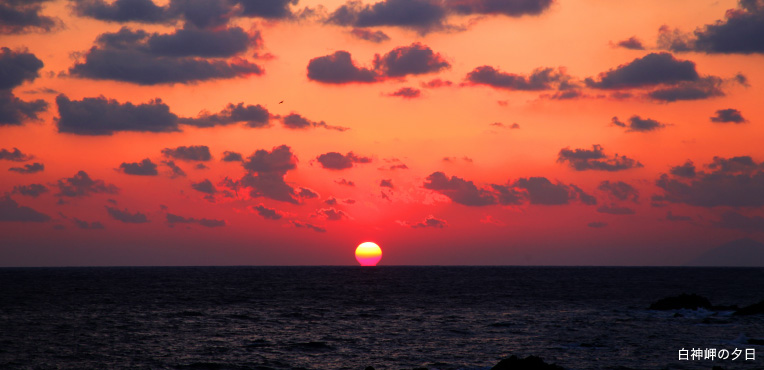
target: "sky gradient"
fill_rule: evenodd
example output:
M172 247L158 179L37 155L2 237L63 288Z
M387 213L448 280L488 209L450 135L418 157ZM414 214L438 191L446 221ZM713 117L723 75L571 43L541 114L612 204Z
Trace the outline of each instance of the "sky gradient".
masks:
M741 238L764 239L764 103L764 4L760 1L662 1L618 2L595 0L388 0L380 2L215 0L8 1L0 8L0 171L0 266L165 265L355 265L354 248L363 241L374 241L384 250L381 265L456 264L681 265L720 244Z

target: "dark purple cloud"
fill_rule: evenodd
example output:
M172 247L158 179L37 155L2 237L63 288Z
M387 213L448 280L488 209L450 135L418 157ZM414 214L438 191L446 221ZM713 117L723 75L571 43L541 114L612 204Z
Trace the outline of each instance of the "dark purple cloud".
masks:
M385 42L390 40L390 38L387 34L380 30L373 31L371 30L359 28L354 28L350 33L355 37L360 39L377 43Z
M673 175L686 178L694 178L696 174L696 170L695 166L692 161L687 160L684 164L677 166L671 167L670 172Z
M71 133L81 135L111 135L116 132L126 131L147 132L171 132L178 131L177 116L169 111L169 107L158 98L147 103L136 105L129 102L121 103L104 97L90 98L84 98L79 101L70 99L63 94L56 97L60 117L57 121L58 131L64 133Z
M726 95L722 89L723 79L713 76L706 76L694 81L686 81L680 82L673 86L664 87L656 89L648 93L647 96L652 99L667 102L672 102L682 100L699 100Z
M333 208L323 208L316 211L312 216L321 218L330 221L339 221L345 219L349 219L350 217L344 211Z
M615 181L603 180L599 185L597 189L606 193L615 200L624 201L628 200L637 203L639 196L639 191L635 188L627 183L620 181Z
M73 218L72 220L73 222L78 228L83 229L95 230L98 229L105 229L104 225L100 222L96 221L90 222L81 220L77 218Z
M344 155L337 152L329 152L320 155L316 158L323 168L333 170L342 170L352 168L355 163L370 163L372 159L368 157L359 156L351 152Z
M393 189L394 187L394 186L391 179L381 179L379 185L380 187L384 187Z
M243 157L240 153L231 151L224 151L222 159L221 157L221 161L228 162L243 162Z
M308 223L295 220L291 220L290 223L294 226L298 228L307 228L307 229L322 233L327 231L325 228L315 225Z
M747 216L737 212L729 211L722 214L719 221L713 223L715 226L724 228L742 230L752 232L764 232L764 217L758 216Z
M297 197L305 199L314 199L319 197L319 194L311 189L302 187L295 194Z
M627 49L636 50L644 50L645 48L643 44L639 39L634 36L631 37L625 40L620 41L616 44L618 47L622 47Z
M709 53L720 53L724 54L737 53L745 54L764 53L764 42L761 37L764 32L764 5L761 1L753 0L739 0L739 8L726 11L726 20L720 20L697 29L692 37L690 45L693 50Z
M335 183L345 186L354 187L355 185L356 184L352 181L351 181L344 179L338 179L340 180L336 180Z
M138 212L132 213L126 209L120 210L114 207L105 206L108 214L114 219L120 221L124 223L148 223L149 221L146 215L142 213Z
M0 90L0 126L13 125L20 125L29 120L39 120L38 114L47 110L48 104L46 101L40 99L32 101L24 101L18 98L9 90Z
M151 159L146 158L139 162L134 162L130 163L124 162L119 167L123 173L131 175L150 176L154 176L158 175L157 165L150 160Z
M564 72L550 68L538 68L534 70L530 76L526 76L510 73L503 72L490 66L485 65L476 68L467 74L466 79L470 84L477 85L485 85L500 89L528 91L548 90L565 81L568 77Z
M0 197L0 222L45 222L51 220L50 216L46 215L28 207L20 205L9 196L7 195Z
M284 145L274 148L270 151L262 149L258 150L246 159L242 164L243 168L248 171L235 185L249 188L251 198L264 197L288 203L299 204L297 191L291 186L284 181L284 177L288 171L295 168L298 161L297 157L293 154L289 146Z
M742 115L740 111L736 109L728 108L730 109L722 109L716 111L716 115L710 118L711 122L722 123L733 123L738 124L748 122Z
M422 82L421 85L424 88L438 88L452 86L454 82L447 80L443 80L439 78L436 78L426 82Z
M553 183L545 177L530 177L528 178L520 178L511 184L513 188L525 190L530 204L541 205L561 205L568 204L572 201L577 199L581 200L584 204L591 205L596 204L596 199L592 196L586 193L575 185L566 185L559 182Z
M196 118L180 118L179 123L203 128L228 125L242 122L248 127L253 128L268 127L271 116L268 110L260 105L244 105L244 103L239 103L236 105L230 104L218 113L211 114L205 111L201 112Z
M17 193L26 196L37 197L43 194L48 192L49 190L45 185L41 184L31 184L27 185L22 185L14 186L13 193Z
M180 177L184 177L187 175L186 174L180 167L176 165L174 161L170 160L166 160L168 161L163 161L162 163L170 168L170 177L173 178Z
M23 50L13 51L6 47L2 47L0 50L0 77L0 90L8 90L16 87L26 82L31 82L39 76L39 71L43 66L43 62L33 54Z
M401 97L405 99L410 99L417 98L421 96L421 90L415 88L407 87L403 87L398 90L394 92L388 94L388 96L395 97Z
M191 217L185 217L169 213L166 213L166 220L169 226L172 227L177 223L188 224L197 224L206 227L210 228L215 227L221 227L226 226L225 220L211 219L203 218L199 219Z
M626 132L648 132L657 130L663 128L667 126L667 124L662 123L653 119L647 118L644 119L637 115L634 115L629 118L629 123L628 124L621 121L616 116L612 117L611 121L612 125L620 127L627 128Z
M444 28L446 15L446 10L440 2L433 0L384 0L371 5L365 5L360 2L351 1L341 6L329 15L327 22L344 26L362 27L395 26L412 29L423 33Z
M402 225L407 226L413 228L444 228L448 226L448 224L445 220L436 218L432 215L429 215L423 220L415 223L401 222Z
M284 214L275 209L268 208L262 204L258 204L260 205L250 207L259 215L265 219L276 220L283 218Z
M323 128L342 132L350 129L349 128L329 125L323 121L312 121L296 113L292 113L282 118L283 125L288 128L298 130L298 129L319 128Z
M292 18L294 15L290 9L290 6L298 4L298 0L270 0L266 1L258 0L233 0L232 3L240 5L241 9L241 15L247 17L258 17L268 19L285 19Z
M623 156L616 155L611 157L606 155L600 145L593 145L591 150L585 149L578 149L572 150L568 148L561 149L558 155L557 162L562 163L567 162L570 167L577 171L593 170L606 171L611 172L644 167L639 161Z
M204 145L193 145L191 146L181 146L174 148L166 148L161 150L162 154L168 157L180 160L189 161L210 161L212 157L208 146Z
M503 15L513 17L518 17L526 15L539 15L550 7L554 0L445 0L444 5L449 9L459 14L468 15L474 14L487 15Z
M92 179L85 171L80 171L71 178L64 178L57 181L56 185L60 191L56 195L60 197L82 197L89 196L93 194L116 194L120 191L115 185L106 183L102 180Z
M243 162L244 168L249 171L262 173L269 172L284 173L295 168L298 161L297 157L292 152L290 146L282 145L274 148L270 151L262 149L256 151Z
M218 191L209 179L204 179L206 180L190 184L193 189L198 191L209 195L213 195L217 193Z
M31 174L41 172L44 170L44 165L41 163L33 163L31 164L26 164L22 167L13 167L9 168L9 171L16 172L22 174Z
M0 3L0 34L18 34L37 31L42 32L48 32L62 26L61 19L47 16L41 14L43 3L48 0L5 0Z
M6 160L18 162L22 162L34 159L35 157L31 155L25 154L15 147L12 151L3 148L0 152L0 160Z
M635 210L627 207L620 206L613 204L608 205L603 205L597 208L597 212L615 215L628 215L635 214Z
M473 182L454 176L449 178L444 172L434 172L427 177L423 185L427 189L433 190L444 195L456 203L468 206L484 206L497 204L497 200L493 193L484 189L479 189Z
M307 75L310 80L330 84L363 83L370 83L378 81L379 77L375 71L368 69L356 66L352 60L349 52L345 51L337 51L331 55L328 55L311 59L307 67Z
M385 76L390 77L402 77L408 75L415 75L431 73L435 73L451 67L450 65L441 54L435 52L429 47L420 43L414 43L408 46L398 47L394 49L382 56L376 54L374 62L375 69Z
M155 5L152 0L117 0L111 3L101 0L77 0L73 2L73 11L79 16L84 17L88 17L104 21L115 22L165 23L169 21L169 14L166 8Z
M665 84L675 84L688 81L698 81L700 77L696 70L694 62L687 60L679 60L669 53L651 53L643 57L637 58L630 62L619 66L606 72L600 73L597 79L589 78L585 80L587 86L600 89L614 89L644 87Z
M746 156L728 158L714 157L714 161L707 166L711 171L699 171L692 177L681 177L662 174L656 181L656 186L663 190L663 194L654 197L656 201L663 201L673 203L680 203L703 207L716 207L720 206L737 207L764 207L764 163L758 163Z

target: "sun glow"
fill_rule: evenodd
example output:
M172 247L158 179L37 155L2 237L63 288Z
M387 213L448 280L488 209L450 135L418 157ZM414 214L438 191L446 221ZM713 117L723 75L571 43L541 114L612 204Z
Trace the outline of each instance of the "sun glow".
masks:
M357 261L363 266L374 266L380 261L382 254L381 248L375 243L371 242L364 242L359 245L356 249L355 254Z

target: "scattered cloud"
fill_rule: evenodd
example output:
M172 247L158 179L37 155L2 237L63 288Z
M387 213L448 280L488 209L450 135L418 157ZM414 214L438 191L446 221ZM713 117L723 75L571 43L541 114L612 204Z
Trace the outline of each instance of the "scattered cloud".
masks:
M46 215L28 207L20 205L8 195L3 196L5 197L0 197L0 222L46 222L50 220L50 216Z
M274 220L278 220L284 217L283 213L275 209L268 208L261 203L256 206L252 206L251 209L256 212L262 217L266 219Z
M485 65L476 68L467 74L466 80L473 85L486 85L494 88L510 90L529 91L550 90L570 79L562 70L556 70L552 68L537 68L529 76L525 76L516 74L503 72L490 66Z
M350 52L345 51L337 51L332 54L311 59L307 67L307 75L310 80L328 84L365 83L372 83L377 81L379 77L376 72L370 69L359 67L352 61Z
M324 219L330 221L338 221L351 218L344 211L333 208L323 208L316 211L311 217L316 217Z
M85 171L80 171L71 178L64 178L57 181L56 185L60 191L55 196L64 197L82 197L89 196L93 194L116 194L120 191L115 185L106 183L102 180L92 179Z
M120 210L114 207L105 206L108 214L114 219L120 221L124 223L148 223L149 221L146 215L140 212L132 213L126 209Z
M231 151L225 151L221 160L225 162L243 162L243 157L240 153Z
M352 181L344 179L338 179L340 180L335 180L335 184L336 183L340 185L352 187L355 187L355 183Z
M168 148L162 149L162 154L168 157L185 161L210 161L212 157L208 146L204 145L194 145L190 146L181 146L174 148Z
M639 161L623 156L616 155L611 157L607 156L600 145L593 145L591 150L585 149L578 149L572 150L568 148L561 149L558 155L557 162L562 163L567 162L570 167L577 171L593 170L606 171L611 172L644 167Z
M79 101L70 99L61 93L56 99L60 116L57 121L58 131L64 133L70 133L80 135L111 135L117 132L129 131L138 132L173 132L178 131L177 116L169 111L169 107L158 98L146 103L135 105L130 102L122 103L112 99L107 99L103 96L95 98L84 98Z
M139 162L134 162L130 163L124 162L119 167L122 172L129 175L152 176L158 175L157 165L147 158Z
M643 57L635 59L631 62L619 66L606 72L600 73L597 79L588 78L584 81L589 87L601 89L614 89L653 86L663 84L673 84L688 81L696 81L701 78L695 68L695 63L688 60L679 60L669 53L651 53Z
M629 118L629 123L628 124L621 121L616 116L612 117L611 122L612 125L620 127L627 128L626 132L646 132L655 131L662 128L666 128L667 124L662 123L653 119L647 118L644 119L637 115L634 115Z
M396 91L388 94L387 95L391 97L401 97L405 99L410 99L417 98L421 96L421 90L415 88L409 87L402 87Z
M185 217L169 213L166 213L166 220L169 226L172 227L176 224L180 223L185 224L197 224L209 228L226 226L226 221L224 220L202 218L200 219L189 217Z
M733 123L738 124L748 122L742 115L740 111L736 109L728 108L730 109L722 109L716 111L716 115L710 118L711 121L717 123Z
M7 0L0 3L0 34L19 34L33 32L49 32L62 27L63 24L59 18L46 16L41 14L43 3L47 0Z
M282 118L282 122L285 127L289 129L296 129L294 130L313 128L323 128L342 132L350 129L349 128L329 125L323 121L312 121L296 113L292 113Z
M444 228L448 226L447 221L437 218L432 215L428 215L424 220L417 222L413 223L398 221L399 224L412 228Z
M299 204L298 196L295 189L284 181L284 177L288 171L296 168L297 158L292 152L290 146L282 145L269 151L262 149L256 151L241 164L247 172L236 184L236 186L242 186L250 189L249 194L252 198L264 197L279 201L291 203L295 204Z
M334 24L359 28L385 26L393 26L411 29L423 34L428 32L445 28L446 9L436 1L428 0L384 0L371 5L365 5L358 1L351 1L339 7L328 16L326 22Z
M96 221L90 222L81 220L77 218L73 218L72 220L75 225L79 228L81 229L94 230L101 229L105 229L105 226L100 222Z
M439 78L436 78L429 81L421 83L421 87L426 88L437 88L448 87L453 85L453 82L448 80L443 80Z
M337 152L329 152L320 155L316 158L323 168L333 170L342 170L352 168L357 163L369 163L373 160L369 157L358 156L352 152L350 152L344 155Z
M696 170L695 166L693 162L688 160L684 164L676 166L670 168L670 174L680 177L687 178L694 178L696 174Z
M623 201L631 201L638 204L639 196L639 191L635 188L627 183L620 181L614 181L604 180L599 185L597 189L606 193L614 200Z
M12 89L26 82L31 82L39 76L39 70L43 67L43 63L35 55L23 50L13 51L3 46L0 50L0 71L4 71L0 75L0 126L13 125L20 125L29 120L39 120L38 114L47 110L48 104L45 100L25 101L21 100L12 93ZM0 4L0 20L4 17L2 10L4 5Z
M350 31L350 34L359 39L360 39L376 43L380 43L391 40L387 34L380 30L375 31L361 28L355 28Z
M392 189L394 188L394 186L391 179L381 179L379 185L380 187L384 187Z
M175 164L175 162L171 160L161 162L165 165L169 167L170 171L170 178L185 177L186 173L179 166Z
M43 194L48 192L49 190L45 185L41 184L31 184L27 185L18 185L13 187L13 193L17 193L26 196L37 197Z
M0 152L0 160L6 160L18 162L22 162L31 160L35 158L33 155L25 154L15 147L12 151L3 148Z
M191 187L195 190L201 192L205 194L212 195L213 195L219 192L218 191L209 179L205 179L205 180L191 184Z
M616 42L616 46L628 49L635 50L645 50L645 46L643 44L639 39L634 36L631 37L627 39L623 40L622 40L617 43Z
M327 231L325 228L315 225L308 223L295 220L290 220L290 223L294 226L298 228L304 228L318 232L319 232L323 233Z
M218 113L211 114L205 111L200 112L196 118L180 118L178 123L204 128L234 124L243 122L246 127L255 128L268 127L271 116L268 110L260 105L244 105L244 103L239 103L235 105L231 103Z
M44 170L44 165L41 163L34 163L30 164L26 164L22 166L24 167L13 167L9 168L9 171L16 172L22 174L31 174L41 172Z

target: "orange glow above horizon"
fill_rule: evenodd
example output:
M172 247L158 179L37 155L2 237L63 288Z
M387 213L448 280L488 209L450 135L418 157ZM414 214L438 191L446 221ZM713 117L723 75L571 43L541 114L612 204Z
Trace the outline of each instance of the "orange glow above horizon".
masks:
M359 245L356 249L355 254L357 261L363 266L376 266L379 261L381 260L382 254L381 248L375 243L371 242L364 242Z

